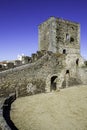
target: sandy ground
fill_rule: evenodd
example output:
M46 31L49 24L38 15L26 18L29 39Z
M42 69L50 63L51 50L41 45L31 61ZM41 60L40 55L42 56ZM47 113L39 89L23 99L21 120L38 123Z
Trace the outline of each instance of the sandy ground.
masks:
M36 95L22 98L19 98L12 104L11 117L13 121L19 130L87 130L87 86L80 86L78 87L73 87L60 90L60 92L55 92L43 94Z

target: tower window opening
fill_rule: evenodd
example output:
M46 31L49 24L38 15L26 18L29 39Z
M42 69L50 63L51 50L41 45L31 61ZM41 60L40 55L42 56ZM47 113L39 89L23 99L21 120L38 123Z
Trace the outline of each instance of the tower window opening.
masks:
M69 74L69 70L66 70L66 74Z
M66 40L70 40L70 36L67 32L66 36Z
M76 64L78 67L79 61L79 59L76 60Z
M70 39L70 42L74 42L74 38L72 36Z
M72 28L73 31L74 29L74 27L70 27Z
M63 52L63 54L66 54L66 49L64 49Z

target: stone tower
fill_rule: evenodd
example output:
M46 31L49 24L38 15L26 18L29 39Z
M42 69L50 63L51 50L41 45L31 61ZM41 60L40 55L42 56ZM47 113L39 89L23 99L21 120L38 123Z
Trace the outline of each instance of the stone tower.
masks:
M39 50L42 51L40 50L52 51L54 53L60 53L75 54L80 54L80 25L78 23L69 21L67 20L59 19L61 18L50 17L48 20L39 25Z

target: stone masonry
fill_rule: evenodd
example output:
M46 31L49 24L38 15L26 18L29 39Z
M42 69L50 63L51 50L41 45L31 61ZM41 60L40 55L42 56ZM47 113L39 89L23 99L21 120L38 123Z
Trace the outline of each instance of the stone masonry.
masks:
M80 25L77 23L66 20L61 19L52 17L51 18L44 22L39 26L39 50L43 50L52 51L54 53L65 53L70 54L68 53L72 54L70 53L80 54Z
M37 93L44 92L48 92L58 90L59 88L63 88L81 84L87 84L87 65L83 63L86 61L81 57L80 52L80 26L78 23L58 18L52 17L50 17L50 18L41 24L39 26L39 48L36 54L32 54L31 61L27 64L25 64L21 66L13 68L0 72L0 97L7 96L11 93L15 92L16 90L17 96L24 96ZM30 93L30 90L33 90L33 92ZM30 88L32 87L33 89Z

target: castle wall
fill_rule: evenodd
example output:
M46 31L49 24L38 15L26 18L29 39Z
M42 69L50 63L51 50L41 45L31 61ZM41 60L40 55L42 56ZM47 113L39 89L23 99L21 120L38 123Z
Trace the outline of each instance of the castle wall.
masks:
M1 72L0 75L0 96L6 96L11 93L15 91L17 87L18 89L20 97L21 96L29 94L27 92L27 84L30 83L35 83L37 88L38 88L38 91L44 91L46 83L46 79L49 74L59 73L57 72L60 71L63 66L62 63L62 58L58 58L55 54L55 57L53 54L49 55L51 54L47 54L45 55L38 60L33 63L29 64L14 68L15 69L10 69L6 71ZM40 85L42 84L42 86ZM41 86L41 89L40 87Z
M78 56L75 54L69 55L68 53L67 55L65 54L63 55L50 52L46 52L41 58L37 60L32 63L31 63L14 68L1 72L0 73L0 96L6 96L13 92L18 91L18 96L22 96L29 95L28 91L27 90L29 85L34 86L35 93L41 92L50 91L51 83L51 78L56 76L57 78L54 84L56 84L57 89L59 88L66 87L66 83L68 83L69 86L67 87L74 85L83 83L85 84L87 83L86 79L87 75L87 72L85 75L85 71L87 71L81 67L83 66L84 68L84 61L82 61L82 56L81 58L79 54ZM69 71L69 76L67 80L66 79L66 73L68 69ZM78 64L76 64L76 60L79 58Z

